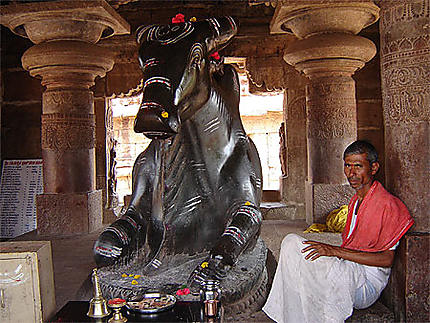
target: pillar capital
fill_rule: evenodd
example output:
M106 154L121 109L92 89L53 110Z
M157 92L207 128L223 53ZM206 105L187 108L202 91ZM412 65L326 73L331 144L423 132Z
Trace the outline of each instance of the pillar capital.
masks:
M3 25L7 26L13 32L19 35L30 39L33 43L38 44L46 41L61 40L78 40L96 44L102 38L106 38L113 35L130 34L130 25L104 0L81 0L79 1L56 1L13 4L2 6L1 16Z
M26 51L22 57L22 64L24 68L29 71L31 76L42 76L42 85L49 89L58 88L66 88L70 87L77 88L88 88L94 84L94 80L96 76L104 77L106 72L112 69L114 64L114 54L108 50L93 44L81 41L71 40L59 40L55 41L46 42L35 45Z
M290 44L286 49L284 55L284 60L310 78L322 77L332 75L339 75L350 76L358 69L362 68L376 53L376 47L371 41L363 37L344 33L332 33L328 34L317 34L304 39L300 39Z
M377 21L379 17L379 8L372 1L366 0L338 1L334 0L325 2L316 0L305 1L289 0L277 0L276 9L270 25L271 33L292 33L299 38L303 38L322 33L328 33L339 32L343 33L356 34L366 27Z
M318 1L314 0L308 1L278 0L275 13L271 23L271 33L292 33L299 39L287 47L284 54L284 60L306 74L310 78L323 77L333 75L351 76L358 69L362 68L376 53L376 47L370 40L355 35L363 29L379 19L379 8L371 1Z

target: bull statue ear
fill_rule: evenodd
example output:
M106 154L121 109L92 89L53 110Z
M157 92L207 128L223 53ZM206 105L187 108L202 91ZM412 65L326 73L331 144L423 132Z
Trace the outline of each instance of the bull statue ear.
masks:
M138 27L136 31L136 40L138 44L141 44L144 40L145 42L147 32L153 27L157 25L142 25Z
M223 48L228 44L229 40L236 35L237 31L237 26L233 18L229 16L219 18L210 18L206 20L210 27L212 31L212 35L207 38L206 39L207 50L209 54L210 53L219 50Z

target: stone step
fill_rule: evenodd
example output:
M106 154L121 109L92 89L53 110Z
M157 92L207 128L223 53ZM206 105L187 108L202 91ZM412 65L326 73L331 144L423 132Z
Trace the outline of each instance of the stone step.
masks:
M280 202L263 202L260 204L260 208L264 220L289 220L296 219L296 206L291 205L287 205Z
M388 308L378 301L367 309L358 310L354 310L353 315L344 322L348 323L390 323L395 322L394 315ZM231 320L226 320L229 322L241 322L266 323L273 322L263 311L259 311L245 317L239 316Z
M395 322L394 312L392 312L384 305L379 301L378 301L368 308L359 310L355 309L351 317L350 317L344 322L352 323L361 322L365 323L372 322Z

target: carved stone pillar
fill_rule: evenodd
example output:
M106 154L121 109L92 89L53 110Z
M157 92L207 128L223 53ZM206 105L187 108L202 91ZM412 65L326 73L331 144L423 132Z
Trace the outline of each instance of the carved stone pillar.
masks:
M299 72L292 67L284 63L285 67L289 72L284 79L286 89L284 100L284 118L286 134L286 148L287 152L285 161L286 167L286 173L281 176L281 199L285 204L295 206L295 219L305 219L305 182L307 175L306 121L306 95L305 90L307 78L299 74Z
M393 271L393 276L389 288L397 321L419 322L429 320L429 291L428 287L429 267L429 240L430 222L429 217L430 199L430 71L430 0L421 0L381 1L381 19L380 24L382 88L385 132L386 170L386 187L406 204L416 222L413 229L414 233L409 233L405 239L406 248L400 248Z
M429 0L407 0L402 2L394 1L383 1L381 5L381 20L380 24L382 89L385 128L386 168L386 184L389 190L402 199L408 207L416 222L415 231L430 232L429 214L430 204L429 198L430 194L430 128L429 124L430 116L430 20L429 16L430 4Z
M101 226L102 218L101 192L96 190L95 175L95 122L93 93L90 89L96 76L102 76L113 67L113 53L94 44L101 38L112 35L128 33L129 25L103 0L94 1L81 1L45 2L17 4L2 7L2 22L14 32L29 39L36 44L25 52L22 58L23 67L33 76L40 76L44 87L42 107L42 146L44 194L37 196L37 229L39 234L65 234L94 231Z
M308 223L325 221L325 216L333 209L348 202L352 192L346 182L343 172L342 154L346 146L357 138L357 118L355 92L355 83L351 76L377 53L375 46L369 39L355 35L363 28L375 22L378 18L378 7L369 1L334 2L326 5L320 1L307 1L305 5L300 1L291 1L285 0L278 3L271 25L271 32L291 32L299 38L287 47L284 54L285 61L307 76L309 80L306 90L308 167L308 176L305 187L306 205L306 219Z

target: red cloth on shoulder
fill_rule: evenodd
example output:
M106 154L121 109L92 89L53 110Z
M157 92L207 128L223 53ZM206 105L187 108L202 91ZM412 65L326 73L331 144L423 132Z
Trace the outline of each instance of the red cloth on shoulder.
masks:
M341 246L350 249L372 252L384 251L389 249L394 246L413 224L414 222L405 205L396 197L391 194L376 180L367 193L359 207L355 227L350 237L347 239L351 223L354 206L358 198L357 194L354 195L349 203L348 214L346 225L342 235L343 242Z

